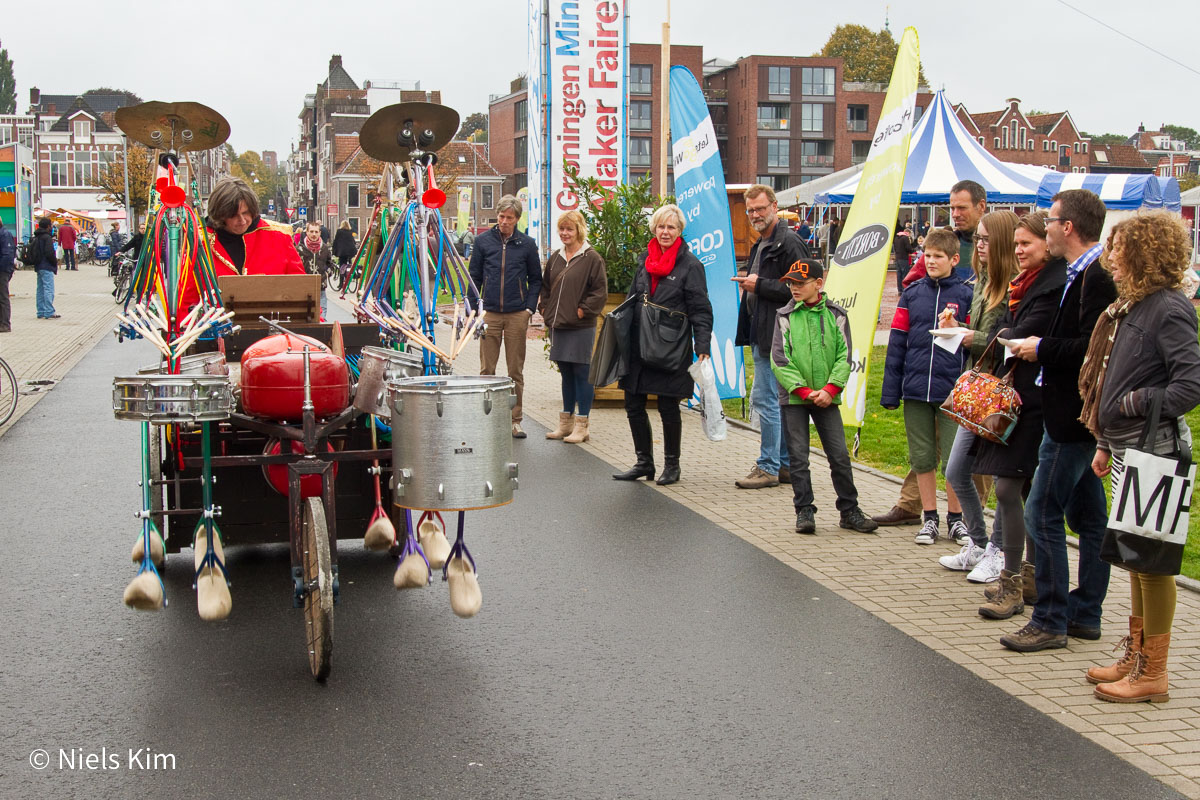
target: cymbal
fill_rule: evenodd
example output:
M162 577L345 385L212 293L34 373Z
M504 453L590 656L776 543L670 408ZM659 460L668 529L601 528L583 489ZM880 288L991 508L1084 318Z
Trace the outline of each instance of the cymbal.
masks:
M149 147L165 150L173 146L177 152L209 150L223 144L230 135L230 125L221 114L203 104L192 102L169 103L157 101L152 101L118 109L115 114L117 125L129 138ZM172 142L172 129L174 123L174 139Z
M449 142L457 132L460 118L458 112L444 105L422 102L409 102L387 106L376 111L364 124L359 134L359 144L368 155L378 160L388 162L402 162L407 160L411 151L418 150L429 152L439 149Z

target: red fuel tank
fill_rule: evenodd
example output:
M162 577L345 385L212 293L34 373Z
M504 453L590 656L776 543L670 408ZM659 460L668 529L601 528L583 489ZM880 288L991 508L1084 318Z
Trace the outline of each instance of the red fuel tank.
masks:
M277 334L265 338L247 348L241 358L241 402L244 413L274 421L291 422L301 421L304 396L304 347L309 347L311 391L315 414L319 418L330 417L343 411L349 405L349 375L345 360L330 351L329 347L312 338L288 334Z

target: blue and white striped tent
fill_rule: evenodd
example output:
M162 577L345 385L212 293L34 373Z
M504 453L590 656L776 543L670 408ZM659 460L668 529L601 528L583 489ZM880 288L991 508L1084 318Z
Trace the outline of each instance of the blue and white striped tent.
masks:
M948 204L949 190L958 181L968 179L976 181L985 187L989 204L1002 203L1034 204L1042 175L1047 172L1044 168L1003 162L993 156L965 129L940 89L913 131L900 204ZM815 197L820 203L851 204L861 173Z
M1051 172L1044 176L1038 189L1037 207L1050 208L1053 196L1060 191L1074 189L1087 189L1097 194L1109 210L1127 210L1164 208L1178 213L1181 209L1180 190L1177 179L1143 174L1092 174Z

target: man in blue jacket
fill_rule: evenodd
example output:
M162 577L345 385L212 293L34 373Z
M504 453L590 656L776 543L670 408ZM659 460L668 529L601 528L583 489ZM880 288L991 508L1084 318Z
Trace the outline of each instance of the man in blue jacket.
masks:
M512 411L512 437L525 439L526 435L522 428L523 371L528 324L536 307L541 287L541 264L536 241L515 229L522 212L522 205L516 197L506 194L497 205L498 225L476 238L469 265L470 275L482 298L486 329L480 344L481 374L494 376L503 341L508 375L514 381L517 398Z

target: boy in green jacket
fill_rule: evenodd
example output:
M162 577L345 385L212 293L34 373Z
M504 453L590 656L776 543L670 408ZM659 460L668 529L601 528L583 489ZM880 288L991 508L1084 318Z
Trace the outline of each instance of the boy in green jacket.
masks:
M873 531L879 526L860 510L840 413L841 394L850 376L848 319L845 310L827 300L823 295L824 271L821 261L802 259L795 262L781 280L789 287L793 300L778 311L771 358L773 371L780 385L780 401L792 466L791 471L797 534L815 534L815 507L809 463L809 422L815 426L830 466L832 481L837 497L836 506L840 512L840 527L865 533Z

